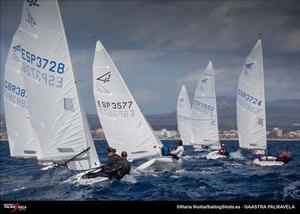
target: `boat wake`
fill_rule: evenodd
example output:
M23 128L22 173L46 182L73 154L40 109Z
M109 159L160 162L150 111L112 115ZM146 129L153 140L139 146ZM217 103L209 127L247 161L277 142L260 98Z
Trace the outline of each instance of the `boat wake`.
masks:
M130 183L134 184L138 182L137 181L136 179L133 175L129 174L131 175L126 175L120 180L123 182Z
M182 157L183 160L189 161L194 160L205 159L206 155L207 154L201 154L199 155L187 155Z
M238 150L234 152L230 152L230 159L244 160L245 158L242 154L240 150Z

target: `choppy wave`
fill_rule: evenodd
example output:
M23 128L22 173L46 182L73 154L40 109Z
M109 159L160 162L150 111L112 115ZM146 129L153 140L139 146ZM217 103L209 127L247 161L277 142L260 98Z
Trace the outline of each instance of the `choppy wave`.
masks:
M132 162L132 171L131 175L125 177L120 181L114 181L106 185L79 185L65 181L75 174L73 171L62 169L51 169L43 171L39 169L34 160L24 160L9 158L8 144L5 142L0 142L0 157L1 161L0 176L0 196L2 200L275 200L279 201L284 200L300 200L300 166L299 162L300 156L300 142L281 142L269 142L268 146L270 155L277 155L278 151L284 149L285 144L288 144L289 148L293 153L294 157L292 161L285 165L280 167L260 167L252 164L252 154L239 150L237 142L227 142L231 153L229 158L214 160L208 160L204 157L208 152L197 152L190 146L185 146L185 152L183 158L183 168L175 172L138 172L134 170L142 161ZM105 153L106 141L96 141L96 145L99 156L102 163L106 161ZM164 143L175 146L175 142L169 141Z

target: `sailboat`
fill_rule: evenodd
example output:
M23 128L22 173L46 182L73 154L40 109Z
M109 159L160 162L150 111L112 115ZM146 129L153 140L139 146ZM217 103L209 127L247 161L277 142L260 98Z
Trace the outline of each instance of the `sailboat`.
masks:
M4 99L6 120L7 120L9 144L11 156L22 157L32 157L37 159L41 163L48 163L52 165L64 165L68 168L73 170L86 172L100 167L100 163L88 125L86 117L75 82L68 46L57 0L51 1L24 1L22 15L20 24L13 38L5 66L5 94ZM103 181L108 178L98 178L98 181ZM81 176L77 176L75 180L81 180Z
M168 157L161 157L161 153L160 148L162 144L143 115L125 83L121 75L108 54L101 42L97 40L93 66L93 87L95 102L99 119L105 134L106 139L110 147L115 148L119 154L123 151L126 151L128 155L128 160L132 161L142 159L152 158L147 162L136 168L139 170L150 169L158 170L178 168L178 161Z
M192 136L191 127L191 107L188 95L186 90L185 85L183 85L180 91L177 102L177 116L178 130L180 134L181 139L183 143L183 145L191 145Z
M264 155L267 150L266 131L265 97L264 86L264 71L263 67L262 44L261 39L259 39L247 58L238 82L238 88L236 105L237 109L237 124L239 140L239 148L249 150L256 154ZM279 161L275 161L276 157L267 156L263 156L261 160L255 159L252 163L262 166L266 166L283 165L284 163Z
M191 123L192 139L192 143L195 148L202 149L207 147L211 150L219 149L220 143L218 133L218 127L217 110L216 101L215 84L213 70L212 61L210 61L205 69L201 74L197 87L195 91L192 106L192 116ZM217 154L217 150L213 152L208 154L207 159L214 159L221 158L227 156L219 155Z

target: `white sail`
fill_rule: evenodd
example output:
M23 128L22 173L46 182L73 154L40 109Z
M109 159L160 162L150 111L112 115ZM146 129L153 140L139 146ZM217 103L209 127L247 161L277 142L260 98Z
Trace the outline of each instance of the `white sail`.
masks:
M116 67L100 41L97 41L95 52L93 68L93 87L96 106L99 119L104 130L105 136L109 146L116 148L119 154L123 151L127 151L129 159L133 160L147 157L160 155L160 149L154 147L162 144L154 134L150 126L144 117Z
M42 161L57 161L66 160L73 157L77 154L90 147L89 151L83 154L73 161L68 163L69 168L77 170L83 170L98 167L100 164L86 120L86 116L80 104L77 90L64 29L57 0L49 1L24 1L22 19L17 34L20 39L17 45L19 45L19 51L16 53L20 60L21 69L27 94L27 99L30 118L33 130L37 133L37 138L41 146L41 152L37 158Z
M181 138L183 142L183 145L191 145L192 134L191 129L191 107L187 92L185 86L183 85L179 94L177 104L177 116L178 130L180 134Z
M198 145L204 145L219 146L218 126L217 113L216 101L215 84L212 63L210 60L205 70L201 74L194 96L192 106L192 114L191 127L193 139L192 140L192 144L197 146Z
M40 151L40 147L38 139L35 139L31 124L29 110L28 111L27 91L24 85L23 77L21 71L21 64L22 64L20 55L18 53L20 50L20 43L21 39L18 30L13 37L7 58L5 66L5 70L3 87L3 94L5 115L9 146L11 156L16 157L36 157Z
M246 60L241 74L239 79L236 105L237 107L237 124L239 139L239 144L240 148L253 149L263 150L266 149L266 125L265 106L264 83L263 61L262 54L262 47L261 40L259 39Z

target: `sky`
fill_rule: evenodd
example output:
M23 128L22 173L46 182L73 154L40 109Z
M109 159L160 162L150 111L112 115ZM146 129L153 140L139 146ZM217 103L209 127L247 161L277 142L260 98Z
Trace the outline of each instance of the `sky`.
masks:
M282 99L300 99L300 1L246 1L145 1L124 1L58 0L65 29L76 79L86 79L78 83L79 88L87 113L97 114L92 89L92 67L93 57L96 41L100 40L110 55L139 106L145 114L158 114L176 111L177 99L182 83L186 86L191 101L201 71L205 68L210 58L213 62L217 96L236 96L238 80L243 65L248 55L258 39L258 34L262 35L266 101L272 101ZM16 30L20 21L23 1L9 0L0 0L1 4L0 52L1 56L0 70L1 84L1 93L0 112L3 113L3 79L5 62L12 37Z

